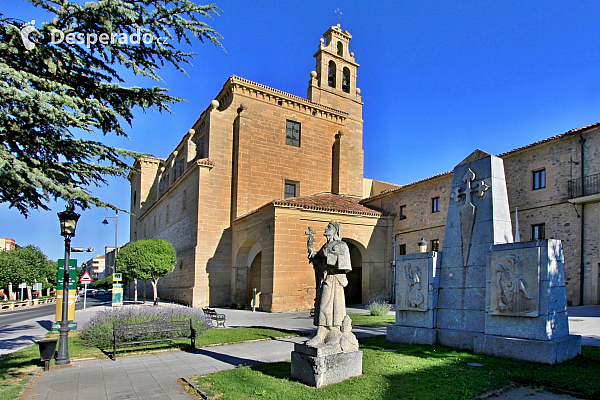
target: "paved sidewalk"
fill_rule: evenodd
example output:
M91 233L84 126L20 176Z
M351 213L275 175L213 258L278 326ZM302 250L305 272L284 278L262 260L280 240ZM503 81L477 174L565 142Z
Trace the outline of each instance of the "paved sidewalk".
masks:
M262 362L273 362L289 360L294 343L305 341L306 337L299 337L213 347L199 349L194 353L175 351L135 356L119 357L117 361L107 360L74 361L66 367L55 367L47 372L41 372L21 399L51 400L56 399L83 399L87 400L120 399L198 399L193 395L186 393L178 381L182 377L188 377L233 368L239 365L250 365ZM219 313L227 314L227 327L248 326L275 327L314 333L315 329L307 312L289 313L275 313L253 312L246 310L217 309ZM587 306L569 309L571 332L583 335L588 344L600 345L600 306ZM488 399L575 399L563 396L559 397L546 392L535 393L535 398L530 389L521 388ZM354 327L353 332L359 337L385 334L385 328L370 328ZM84 311L76 311L76 320L80 327L102 307L95 307ZM361 308L348 308L348 313L367 312ZM0 348L4 347L4 341L0 339ZM35 336L31 331L27 336Z

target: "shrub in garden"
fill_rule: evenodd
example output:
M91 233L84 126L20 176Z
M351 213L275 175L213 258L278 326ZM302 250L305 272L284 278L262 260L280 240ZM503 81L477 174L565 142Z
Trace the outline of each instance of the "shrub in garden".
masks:
M376 300L371 302L370 301L368 308L370 312L370 315L375 316L383 316L387 315L390 310L391 312L391 306L387 301L383 300Z
M155 322L159 324L162 321L187 321L191 318L197 335L212 327L212 320L204 314L201 309L177 306L157 307L123 306L125 307L111 308L100 311L87 323L82 327L79 337L83 344L87 347L93 347L104 348L111 347L113 343L113 327L114 323L127 324L136 324L148 322ZM149 336L144 338L136 338L136 340L153 338Z

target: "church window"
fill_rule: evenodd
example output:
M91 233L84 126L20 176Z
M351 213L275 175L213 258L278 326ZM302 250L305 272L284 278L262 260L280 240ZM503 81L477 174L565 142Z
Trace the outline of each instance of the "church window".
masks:
M350 72L349 68L345 67L343 70L342 83L342 90L347 93L351 92L350 91Z
M285 183L284 194L284 198L289 198L298 196L297 195L297 184L295 183L287 182Z
M543 224L536 224L531 226L531 234L532 240L540 240L545 239L545 224L541 223Z
M286 120L286 144L291 146L300 147L301 128L301 124L298 122Z
M406 255L406 244L399 244L398 247L398 254L401 255Z
M541 189L546 187L546 173L545 169L541 169L539 170L533 171L532 175L533 181L533 190Z
M440 211L440 198L438 197L436 197L431 199L431 211L432 213L436 213Z
M134 191L133 198L133 207L136 207L137 195L137 191Z
M406 205L401 205L399 208L399 220L405 220L407 218L406 213Z
M337 46L337 53L339 56L343 56L343 45L342 43L338 41Z
M330 60L328 67L328 86L335 88L336 86L336 66L334 62Z
M169 188L169 174L167 173L163 173L161 176L159 183L159 196L162 196Z

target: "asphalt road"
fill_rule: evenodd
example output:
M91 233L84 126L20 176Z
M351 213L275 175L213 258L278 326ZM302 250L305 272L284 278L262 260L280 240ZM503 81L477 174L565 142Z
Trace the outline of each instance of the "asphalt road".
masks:
M43 319L46 317L51 320L54 320L56 309L56 303L52 303L26 308L22 308L12 311L4 311L0 312L0 329L1 329L8 325L14 324L32 319ZM111 302L111 295L107 294L102 296L88 297L87 299L86 308L102 305L105 305ZM76 310L80 310L83 309L83 298L78 302L76 304Z

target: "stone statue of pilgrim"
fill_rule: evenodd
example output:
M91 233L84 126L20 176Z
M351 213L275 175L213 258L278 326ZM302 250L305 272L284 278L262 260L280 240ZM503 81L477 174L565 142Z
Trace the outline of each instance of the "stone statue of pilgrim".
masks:
M308 241L308 257L315 270L317 284L314 319L314 324L317 328L316 336L305 343L309 346L332 345L340 345L343 351L350 351L359 347L356 339L351 332L351 319L346 315L344 289L348 284L346 273L352 270L349 248L341 238L341 225L336 221L331 221L327 226L324 233L327 241L317 253L314 248L314 241Z

